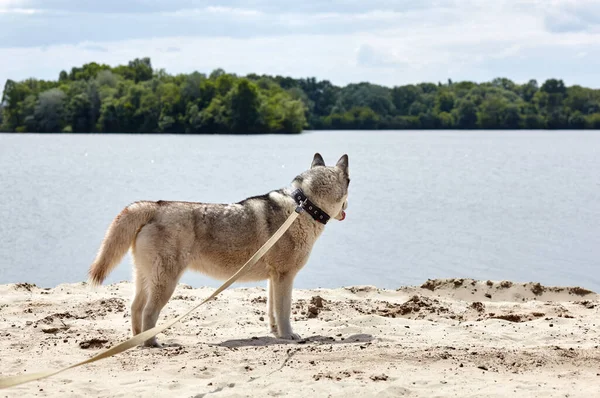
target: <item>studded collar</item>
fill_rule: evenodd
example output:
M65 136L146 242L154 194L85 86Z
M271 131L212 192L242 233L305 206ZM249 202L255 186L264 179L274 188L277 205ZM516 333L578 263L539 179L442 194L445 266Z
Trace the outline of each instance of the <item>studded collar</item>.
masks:
M300 188L298 188L292 192L292 196L297 204L301 206L315 221L325 224L329 221L330 217L326 212L321 209L308 199L308 198Z

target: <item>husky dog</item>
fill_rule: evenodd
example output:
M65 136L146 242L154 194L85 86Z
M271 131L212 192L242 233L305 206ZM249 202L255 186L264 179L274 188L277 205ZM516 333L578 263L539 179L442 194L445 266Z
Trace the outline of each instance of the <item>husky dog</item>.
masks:
M277 338L297 340L301 337L293 332L290 321L293 281L299 270L306 264L314 244L322 232L329 217L344 221L350 180L347 155L343 155L334 166L326 166L321 154L316 153L309 169L295 177L289 186L260 196L250 197L237 203L225 204L172 201L138 201L124 208L112 222L107 231L95 260L89 270L89 280L92 285L100 285L131 247L134 265L135 295L131 306L132 328L133 335L155 327L160 312L172 295L180 278L186 269L190 268L220 280L228 279L275 233L301 202L305 210L280 239L239 281L253 281L268 280L268 293L267 308L270 330ZM146 346L162 347L154 337L145 342Z

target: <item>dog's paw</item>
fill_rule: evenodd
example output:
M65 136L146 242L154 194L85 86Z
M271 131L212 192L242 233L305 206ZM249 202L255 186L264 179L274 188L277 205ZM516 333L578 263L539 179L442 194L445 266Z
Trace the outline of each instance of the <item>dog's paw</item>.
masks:
M158 342L156 338L152 338L144 343L144 347L155 348L163 348L163 346L162 344Z
M270 330L272 334L277 335L278 333L278 329L276 324L271 324L270 326Z
M295 333L285 333L287 334L282 334L278 336L278 338L288 340L300 340L302 339L301 336Z

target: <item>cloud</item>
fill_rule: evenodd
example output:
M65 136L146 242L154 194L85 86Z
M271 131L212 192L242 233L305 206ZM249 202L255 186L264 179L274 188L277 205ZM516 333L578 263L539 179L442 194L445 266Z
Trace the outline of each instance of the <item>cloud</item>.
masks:
M25 6L27 4L27 0L0 0L0 9L20 8L21 7Z
M292 2L280 0L222 0L218 1L194 0L131 0L127 1L117 0L89 1L73 0L0 0L0 9L4 3L9 7L18 7L25 6L53 11L80 13L105 13L109 14L130 13L140 14L170 12L193 9L204 9L208 8L228 10L251 10L257 12L276 14L287 12L292 13L350 13L365 12L373 10L396 11L403 12L409 10L448 7L454 6L457 0L422 0L418 2L410 0L371 0L367 2L362 0L307 0L300 2Z
M600 33L595 15L595 1L548 0L551 4L537 0L500 0L485 2L477 0L371 1L290 2L253 0L216 2L185 0L163 1L153 0L120 2L112 1L94 2L47 0L13 1L10 7L0 1L0 9L43 9L41 13L0 15L0 58L11 62L0 62L0 85L9 77L18 80L32 76L55 79L61 70L93 61L114 65L126 63L133 58L151 56L154 68L164 68L170 73L208 72L219 67L241 74L254 72L302 77L314 76L341 84L362 81L393 85L425 81L466 80L484 81L502 76L525 82L532 77L541 80L548 76L563 78L569 83L600 87L597 62L593 56L600 48Z
M75 44L84 41L112 41L156 37L227 37L240 38L286 36L301 34L349 34L355 32L373 32L388 28L412 25L423 20L422 10L392 11L373 10L353 13L346 12L302 13L288 11L272 14L250 8L235 8L209 6L204 8L186 9L156 13L144 13L133 15L125 12L117 13L99 13L68 12L45 10L42 15L19 15L4 19L0 14L0 47L30 47L42 45L67 44ZM449 10L441 8L426 11L430 22L438 25L447 23Z
M576 32L587 31L600 31L600 3L596 0L554 0L553 7L549 7L544 20L544 24L547 30L554 33Z
M0 7L0 15L18 14L29 15L38 13L42 13L44 11L37 9L31 9L19 8L1 9Z
M233 37L244 36L248 32L255 31L254 35L268 35L270 27L254 28L254 23L250 21L245 22L229 17L216 17L213 12L194 13L166 16L158 14L149 14L133 15L124 13L118 14L101 14L100 15L51 13L47 11L42 14L4 16L0 13L0 47L32 47L45 45L72 44L83 42L117 41L131 39L161 37L202 36L215 37L225 35L229 35Z
M380 50L368 44L363 44L357 49L356 61L359 66L370 68L377 68L394 67L403 66L403 63L392 54L384 50Z
M549 31L554 33L573 32L583 31L589 28L588 24L583 22L581 19L573 15L565 14L554 13L546 16L544 22L546 27Z
M24 0L0 0L0 16L8 16L20 14L29 15L42 12L42 9L36 8L28 7L28 1Z
M97 44L90 43L88 44L83 44L78 47L82 49L84 50L98 52L108 52L108 48Z

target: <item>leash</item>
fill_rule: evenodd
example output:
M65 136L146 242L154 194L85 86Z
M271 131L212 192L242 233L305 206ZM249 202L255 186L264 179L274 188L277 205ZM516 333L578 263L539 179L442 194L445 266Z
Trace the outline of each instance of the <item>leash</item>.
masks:
M125 351L138 345L153 337L172 326L183 319L198 308L215 297L232 284L241 276L247 272L281 237L289 228L303 210L306 204L306 200L298 205L295 210L272 236L239 270L205 300L185 313L163 325L144 331L121 343L84 361L63 368L58 370L51 370L32 374L11 376L0 379L0 389L9 388L29 382L46 378L74 368L110 357Z

